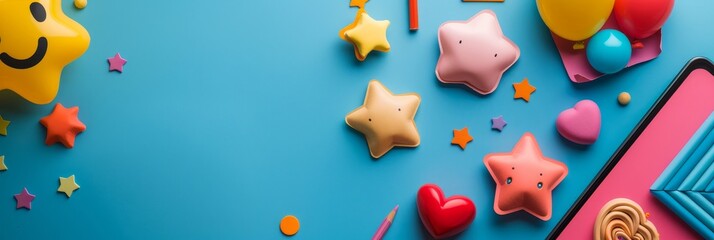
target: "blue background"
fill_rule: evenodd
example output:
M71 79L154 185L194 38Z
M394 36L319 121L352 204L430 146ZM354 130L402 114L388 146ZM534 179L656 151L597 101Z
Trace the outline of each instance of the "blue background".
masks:
M392 21L387 34L393 50L388 53L372 53L365 62L356 62L350 45L339 38L337 32L352 21L357 9L348 7L348 0L262 1L90 1L87 9L76 11L69 0L62 3L67 14L85 26L93 38L88 52L65 69L56 102L80 107L79 117L89 128L77 138L75 149L44 145L45 130L38 122L55 105L33 105L6 91L0 94L0 114L11 121L8 137L0 137L0 151L10 169L0 174L0 235L4 239L92 239L139 239L285 239L277 227L281 218L291 213L301 219L301 231L291 239L368 239L396 203L402 206L386 239L427 239L416 210L415 191L426 182L439 184L447 195L460 194L470 197L477 204L477 219L459 239L541 239L545 237L681 68L693 56L714 56L713 1L678 0L663 33L663 52L658 59L584 85L569 82L546 27L540 19L534 1L508 0L504 3L464 3L457 0L420 0L420 31L408 32L407 1L371 0L366 7L372 17ZM439 53L436 32L439 25L448 20L465 20L484 8L496 11L505 34L521 47L521 59L504 75L500 87L491 95L481 96L463 87L440 84L433 73ZM493 210L494 184L481 160L486 153L509 151L524 132L534 132L545 155L568 164L570 174L554 191L553 218L545 223L523 212L498 217ZM369 79L379 79L395 93L417 92L423 99L415 120L422 139L420 147L395 149L378 160L371 159L363 136L344 124L344 115L361 105ZM564 141L553 127L557 114L582 99L594 99L602 109L603 123L600 139L591 147L580 147ZM529 103L514 99L511 84L526 77L538 88ZM57 191L59 176L75 175L81 188L69 199ZM468 127L475 140L464 150L450 144L453 129ZM25 187L37 195L32 210L16 209L13 196ZM128 61L124 73L109 72L106 60L119 51ZM490 118L503 114L509 125L501 132L490 130ZM622 108L615 102L618 92L628 91L634 96L631 104Z

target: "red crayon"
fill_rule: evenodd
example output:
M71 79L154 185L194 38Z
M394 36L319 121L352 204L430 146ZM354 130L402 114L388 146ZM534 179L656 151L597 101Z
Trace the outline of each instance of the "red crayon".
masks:
M409 20L410 18L409 24L410 30L418 30L419 26L418 19L418 7L417 0L408 0L409 2Z

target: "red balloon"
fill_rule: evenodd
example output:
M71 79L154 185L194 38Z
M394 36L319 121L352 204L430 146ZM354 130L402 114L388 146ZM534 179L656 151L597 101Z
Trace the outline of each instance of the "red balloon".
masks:
M628 36L633 39L643 39L650 36L658 31L666 21L670 14L674 4L674 0L615 0L614 13L621 30Z

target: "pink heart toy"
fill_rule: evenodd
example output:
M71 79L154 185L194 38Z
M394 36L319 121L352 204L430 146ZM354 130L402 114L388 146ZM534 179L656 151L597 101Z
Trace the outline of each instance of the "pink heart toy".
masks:
M561 136L575 143L586 145L593 144L598 138L601 127L601 117L600 110L597 104L590 100L582 100L576 104L573 108L567 109L560 113L556 121L556 127Z

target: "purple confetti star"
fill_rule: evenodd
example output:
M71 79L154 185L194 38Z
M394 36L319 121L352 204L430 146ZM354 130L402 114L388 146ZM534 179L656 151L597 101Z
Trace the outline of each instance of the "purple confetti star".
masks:
M491 119L492 121L492 129L495 129L499 131L502 131L503 129L507 124L508 123L504 120L502 115Z
M108 58L109 66L109 71L114 71L123 72L123 67L127 62L127 60L123 59L119 53L117 53L114 57L110 58Z
M31 202L35 199L35 195L29 193L27 189L28 188L24 188L22 192L18 194L15 194L14 196L17 202L16 207L16 209L22 208L31 209Z

